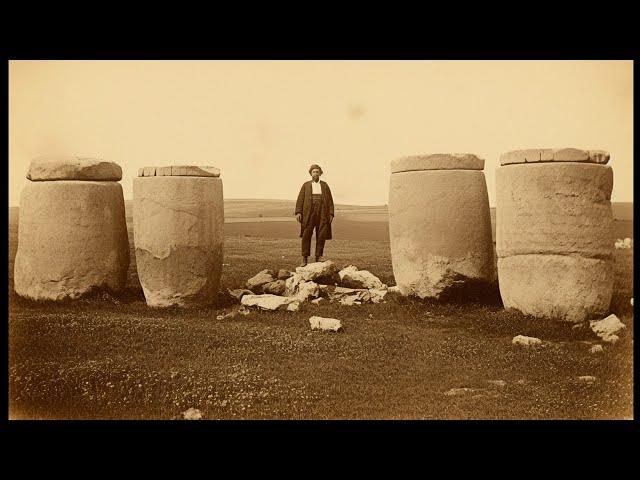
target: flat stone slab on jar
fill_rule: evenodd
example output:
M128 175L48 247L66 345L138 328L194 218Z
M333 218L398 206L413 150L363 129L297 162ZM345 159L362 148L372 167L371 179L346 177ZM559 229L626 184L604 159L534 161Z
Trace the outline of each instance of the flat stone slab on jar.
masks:
M138 170L138 177L169 176L184 176L207 177L220 177L220 169L210 166L192 166L188 165L186 166L175 166L153 167L143 167Z
M530 149L510 151L502 154L500 158L501 165L547 162L577 162L603 164L607 164L610 158L610 153L600 150L583 150L572 148L563 148L561 149Z
M485 161L472 154L427 154L425 155L416 155L403 157L396 159L391 162L391 173L426 170L483 170Z
M30 180L35 181L72 180L105 181L118 181L122 179L122 169L117 163L93 158L74 156L41 156L32 160L26 177Z

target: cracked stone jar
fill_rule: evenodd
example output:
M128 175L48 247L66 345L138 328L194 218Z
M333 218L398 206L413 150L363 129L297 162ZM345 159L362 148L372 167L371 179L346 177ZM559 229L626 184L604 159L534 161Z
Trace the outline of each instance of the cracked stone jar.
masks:
M18 295L35 300L59 300L76 299L92 291L102 289L117 293L125 287L129 262L129 247L122 187L118 182L122 176L121 168L115 163L97 159L77 157L43 156L32 160L27 175L29 181L21 193L18 232L18 245L14 267L14 289Z
M146 167L140 170L133 184L134 208L134 237L137 271L147 304L154 307L166 307L171 306L194 307L216 304L222 269L224 232L223 187L219 169L212 167L180 166L164 167Z
M496 171L496 241L500 292L505 308L514 308L528 315L577 322L607 314L611 302L614 278L613 256L614 252L613 219L610 200L613 184L613 171L607 164L610 155L602 151L586 151L569 148L512 151L501 155L501 166Z
M392 263L395 280L401 294L435 298L440 298L450 293L463 291L465 287L482 285L490 286L496 279L488 194L483 170L485 161L471 154L433 154L399 158L391 163L389 198L389 226Z

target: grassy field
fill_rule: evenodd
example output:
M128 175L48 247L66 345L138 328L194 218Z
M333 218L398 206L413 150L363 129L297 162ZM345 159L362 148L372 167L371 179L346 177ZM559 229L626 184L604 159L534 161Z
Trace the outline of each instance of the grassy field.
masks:
M297 312L257 312L220 321L215 316L229 309L160 310L147 307L137 278L130 221L131 264L126 292L117 298L106 293L72 303L38 304L21 299L9 290L9 392L10 418L172 419L190 407L201 409L205 419L553 419L560 418L603 419L632 417L632 350L633 324L629 302L632 273L632 250L616 250L616 295L612 308L629 327L619 343L596 356L588 351L597 340L586 331L565 324L532 319L502 308L498 295L480 302L442 303L415 300L389 294L385 304L357 306L305 305ZM293 268L299 260L298 226L289 222L245 222L226 224L223 287L237 288L260 269ZM394 285L385 221L366 222L360 210L361 219L336 217L335 240L327 242L326 255L341 266L353 264L377 274L386 284ZM345 330L340 333L311 332L307 319L312 315L341 318ZM513 335L533 335L544 339L544 346L525 351L510 345ZM12 216L9 227L9 279L12 286L13 261L17 244L17 215ZM578 376L596 376L594 384L580 383ZM451 389L467 387L458 395L446 395Z

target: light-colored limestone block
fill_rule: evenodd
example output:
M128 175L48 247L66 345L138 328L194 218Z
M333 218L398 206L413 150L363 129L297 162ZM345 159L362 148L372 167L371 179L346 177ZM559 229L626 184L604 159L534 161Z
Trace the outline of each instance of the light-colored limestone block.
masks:
M610 201L613 179L611 167L594 163L554 162L550 163L517 164L500 167L496 172L496 244L501 297L506 308L514 307L529 315L579 322L607 312L613 291L613 220Z
M423 298L429 297L438 298L447 290L473 282L494 282L496 278L487 188L483 172L475 170L426 170L395 173L391 174L389 194L389 225L392 266L398 289L402 295L413 295Z
M153 177L139 177L134 179L134 237L138 274L148 305L161 307L174 305L183 306L202 306L216 303L222 268L224 233L223 187L221 178L207 177L159 176Z
M21 193L18 244L14 268L14 286L17 294L35 300L54 300L75 299L94 289L108 289L117 293L125 287L129 262L129 249L122 187L118 182L65 180L67 181L49 181L29 182Z

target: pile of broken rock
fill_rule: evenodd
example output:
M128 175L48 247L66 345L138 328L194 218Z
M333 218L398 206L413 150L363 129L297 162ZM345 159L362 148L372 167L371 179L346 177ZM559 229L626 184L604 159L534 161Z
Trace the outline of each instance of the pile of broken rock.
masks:
M295 272L290 272L282 269L277 272L269 270L263 270L246 281L246 289L229 290L229 294L237 299L244 307L255 307L266 310L283 310L296 311L302 302L309 301L317 305L323 301L338 302L343 305L357 305L367 303L381 303L388 291L387 286L380 281L376 276L365 270L358 270L356 266L351 265L340 270L334 262L330 261L320 262L310 263L303 267L297 267Z

